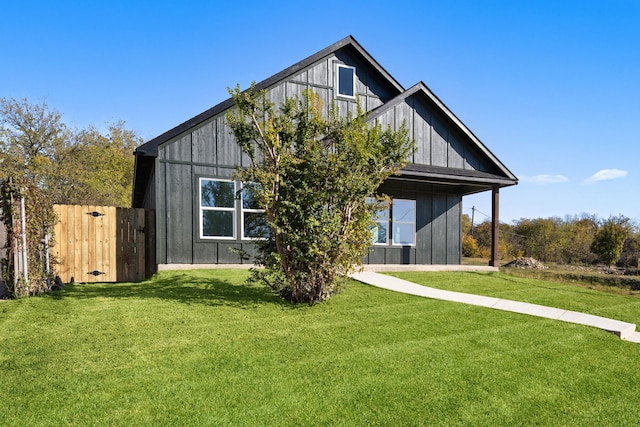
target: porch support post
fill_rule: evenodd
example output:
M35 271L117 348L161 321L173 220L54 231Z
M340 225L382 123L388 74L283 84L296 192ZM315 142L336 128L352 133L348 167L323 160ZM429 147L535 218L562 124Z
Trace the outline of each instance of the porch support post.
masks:
M499 267L499 253L498 249L499 241L499 187L493 187L492 192L492 216L491 249L491 256L490 260L489 265L495 267Z

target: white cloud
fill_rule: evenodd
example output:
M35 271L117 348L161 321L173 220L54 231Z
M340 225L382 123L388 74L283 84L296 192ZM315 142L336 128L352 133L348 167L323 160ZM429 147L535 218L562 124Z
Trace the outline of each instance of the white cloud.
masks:
M603 169L588 178L584 180L584 183L592 183L601 181L617 179L625 177L628 173L627 171L618 169Z
M540 174L535 176L527 177L522 177L521 180L525 182L529 182L534 184L541 185L561 183L564 183L569 181L568 177L561 175Z

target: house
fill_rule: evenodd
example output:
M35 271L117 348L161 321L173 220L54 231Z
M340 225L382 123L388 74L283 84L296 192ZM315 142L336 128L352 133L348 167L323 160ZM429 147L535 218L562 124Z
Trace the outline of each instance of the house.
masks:
M334 102L340 110L355 112L357 98L369 114L368 119L396 129L405 121L416 144L416 150L399 176L390 177L378 190L393 198L391 210L378 216L378 228L364 262L374 264L461 264L462 196L485 191L492 191L494 234L492 265L497 265L497 237L499 189L517 184L517 179L422 81L405 90L353 37L349 36L257 84L256 89L266 89L269 98L275 102L294 96L301 96L304 89L312 89L322 100L326 109ZM239 251L254 255L254 243L246 226L255 211L234 196L243 184L233 180L235 167L249 165L226 124L225 113L234 106L231 98L219 104L138 147L135 152L135 172L133 192L133 207L143 207L155 213L156 264L160 266L251 263L251 259L243 259ZM213 189L219 193L217 198L205 197Z

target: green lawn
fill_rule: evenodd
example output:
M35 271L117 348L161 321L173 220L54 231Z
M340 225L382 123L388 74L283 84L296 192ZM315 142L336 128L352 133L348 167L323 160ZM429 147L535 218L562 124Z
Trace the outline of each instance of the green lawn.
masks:
M330 301L314 306L288 306L262 288L243 285L246 271L166 272L140 284L78 285L44 296L0 303L0 395L2 399L1 425L306 425L616 425L637 425L640 400L640 346L596 329L522 315L398 294L352 282ZM620 320L640 322L640 299L494 274L454 273L419 273L411 278L429 285L482 293L504 293L503 297L541 303L548 300L601 315L620 314Z
M543 305L592 314L638 324L640 331L640 299L637 291L625 290L617 288L611 288L612 293L609 293L574 285L569 285L529 278L525 278L499 273L448 272L444 273L396 272L390 275L429 287L488 296ZM622 295L623 291L629 295Z

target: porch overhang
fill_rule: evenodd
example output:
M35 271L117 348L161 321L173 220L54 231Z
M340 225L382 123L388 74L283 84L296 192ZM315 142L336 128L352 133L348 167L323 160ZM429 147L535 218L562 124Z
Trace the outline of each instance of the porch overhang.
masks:
M453 193L463 195L468 195L493 189L516 185L518 181L516 179L487 172L472 170L433 166L409 164L401 170L399 175L393 176L389 178L391 180L412 181L430 184L434 192Z

